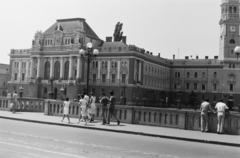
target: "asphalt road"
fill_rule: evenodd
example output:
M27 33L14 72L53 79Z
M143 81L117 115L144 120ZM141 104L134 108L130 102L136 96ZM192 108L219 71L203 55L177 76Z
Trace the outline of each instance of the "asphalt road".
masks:
M240 154L240 148L225 146L200 143L190 142L143 136L100 131L78 128L49 125L17 121L12 120L0 119L0 158L54 158L52 157L61 158L130 158L138 157L143 158L229 158L239 158Z

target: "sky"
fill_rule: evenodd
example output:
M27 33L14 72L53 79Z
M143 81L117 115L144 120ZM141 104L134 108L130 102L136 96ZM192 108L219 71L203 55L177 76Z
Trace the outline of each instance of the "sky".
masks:
M174 53L177 59L181 59L187 56L194 56L198 55L201 60L206 56L213 58L218 52L220 29L219 23L221 8L221 0L6 0L1 2L0 9L0 42L1 54L0 63L9 64L10 62L9 54L11 49L27 49L31 48L31 43L36 32L39 30L45 31L59 19L74 18L84 18L97 35L103 40L108 36L112 36L117 22L123 23L123 35L127 37L127 44L135 45L148 51L156 55L160 53L162 58L172 59Z

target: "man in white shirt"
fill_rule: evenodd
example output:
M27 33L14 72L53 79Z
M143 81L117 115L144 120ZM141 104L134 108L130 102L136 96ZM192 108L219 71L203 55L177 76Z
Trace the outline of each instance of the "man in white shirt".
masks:
M215 107L217 110L217 122L218 120L217 127L217 133L219 134L223 133L224 122L225 116L225 110L228 109L229 109L227 105L224 103L222 99L220 99L218 103L217 103Z
M209 105L209 100L207 99L205 99L204 102L203 101L200 108L201 114L201 131L204 132L208 132L208 111L211 111L215 113L216 112L212 109L210 103Z

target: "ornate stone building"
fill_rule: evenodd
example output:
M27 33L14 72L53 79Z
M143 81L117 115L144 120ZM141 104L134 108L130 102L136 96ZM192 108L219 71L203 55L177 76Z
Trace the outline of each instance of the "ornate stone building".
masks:
M9 65L5 64L0 64L0 95L3 96L7 96L7 83L9 80Z
M190 93L194 93L198 104L206 97L213 103L222 97L231 106L240 104L240 62L233 50L238 45L240 45L240 38L239 0L223 0L221 5L222 11L220 21L220 37L219 56L212 56L211 60L207 55L203 60L197 56L193 58L185 57L185 59L163 59L159 53L156 57L150 52L136 46L127 44L126 39L121 33L121 40L118 38L107 37L105 41L101 40L94 32L84 19L79 18L75 19L65 19L59 20L44 32L36 32L35 38L32 42L32 48L25 50L11 50L10 57L10 75L9 90L18 89L22 85L24 89L23 92L23 97L35 97L46 98L48 93L51 89L51 85L49 81L50 76L55 79L52 88L56 99L60 99L62 94L71 98L75 98L86 89L86 64L79 54L79 50L85 47L87 42L92 42L95 48L99 50L99 55L90 63L90 91L94 92L98 98L101 92L108 94L111 90L115 92L119 102L121 102L121 97L126 95L127 104L131 105L160 106L166 104L175 104L180 99L182 104L188 105L190 101ZM61 94L60 89L64 90ZM121 23L118 27L122 27Z

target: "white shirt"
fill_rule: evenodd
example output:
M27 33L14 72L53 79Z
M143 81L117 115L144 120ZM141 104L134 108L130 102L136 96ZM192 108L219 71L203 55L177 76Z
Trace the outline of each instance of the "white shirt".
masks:
M217 112L225 112L226 108L227 110L228 108L226 104L222 102L218 102L215 107L217 110Z

